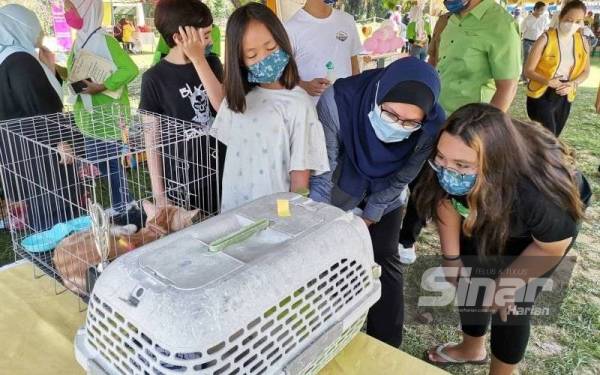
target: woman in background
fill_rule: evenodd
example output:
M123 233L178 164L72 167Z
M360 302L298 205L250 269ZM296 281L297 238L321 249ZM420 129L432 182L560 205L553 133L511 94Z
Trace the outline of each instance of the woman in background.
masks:
M78 202L72 204L64 201L57 196L78 196L75 170L60 164L58 154L49 150L48 146L55 148L60 140L57 132L53 132L55 139L48 139L48 123L41 117L34 117L62 112L63 108L62 98L63 94L61 81L56 72L53 54L41 44L43 37L42 28L36 14L20 5L12 4L0 8L0 83L0 121L5 121L0 132L0 162L3 166L3 192L14 226L26 225L37 232L48 229L57 223L79 215Z
M138 68L116 39L108 35L102 30L103 4L101 0L65 0L65 18L69 26L77 30L77 36L67 63L70 80L72 80L73 67L77 59L83 57L108 61L113 67L112 73L102 82L95 82L85 79L82 91L76 94L74 109L76 124L85 137L86 159L92 161L103 160L96 165L103 175L108 175L109 179L111 206L111 215L124 212L129 199L129 194L124 171L119 159L122 148L123 135L120 127L123 116L128 117L130 104L127 86L138 74Z
M11 4L0 8L0 83L0 121L9 119L61 112L63 107L62 100L62 84L56 74L53 54L41 44L43 37L41 25L35 13L18 4ZM39 48L39 53L35 51Z
M540 123L558 137L564 128L570 114L571 104L575 98L578 85L586 80L590 72L590 48L586 39L581 32L586 9L585 4L579 0L573 0L564 6L559 15L559 22L557 28L551 28L536 41L532 48L524 68L525 77L529 79L527 87L527 112L530 119Z

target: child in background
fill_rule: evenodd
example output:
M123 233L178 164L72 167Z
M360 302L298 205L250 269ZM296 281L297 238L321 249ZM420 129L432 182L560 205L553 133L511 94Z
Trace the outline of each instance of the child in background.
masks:
M140 109L194 123L207 129L212 122L224 96L222 85L223 67L218 57L210 52L212 45L211 35L213 19L209 8L199 0L162 0L157 5L155 13L155 26L170 49L167 55L154 66L143 74L140 104ZM160 155L152 145L156 143L158 134L149 130L159 130L158 126L147 127L146 140L149 151L148 155L152 186L155 199L159 205L167 203L166 198L190 209L203 209L211 214L218 210L217 181L203 181L201 177L207 173L199 167L208 163L214 168L218 162L210 153L210 149L216 147L216 141L210 140L210 147L206 137L197 137L165 146ZM175 130L169 131L168 127L174 125L163 122L160 126L162 130L159 134L174 134ZM219 154L222 160L226 151L222 145ZM162 179L163 175L166 180L168 187ZM190 195L185 198L181 194ZM209 197L209 192L214 194Z
M278 192L296 192L308 190L310 173L320 174L329 170L324 134L311 98L299 85L298 69L292 55L292 49L284 27L274 13L264 5L257 3L250 3L235 10L228 22L227 28L225 80L224 84L226 100L222 104L213 126L219 139L228 146L223 176L222 212L235 208L259 197Z
M122 26L122 39L124 46L124 48L130 53L134 52L133 51L133 45L135 29L130 20L125 20L124 24Z

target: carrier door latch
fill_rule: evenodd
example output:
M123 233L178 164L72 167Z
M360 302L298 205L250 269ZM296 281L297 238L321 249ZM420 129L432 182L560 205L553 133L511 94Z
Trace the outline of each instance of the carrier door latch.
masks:
M143 295L145 290L144 287L140 286L136 286L129 295L127 299L123 298L119 298L128 304L133 307L137 307L139 304Z
M374 279L378 279L380 278L382 273L382 269L380 265L376 264L373 266L372 267L372 275Z

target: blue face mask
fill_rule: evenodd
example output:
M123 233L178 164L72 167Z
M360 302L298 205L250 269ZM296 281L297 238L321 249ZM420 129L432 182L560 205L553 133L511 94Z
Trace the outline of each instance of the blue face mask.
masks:
M285 51L278 49L260 61L248 67L248 81L253 83L264 84L273 83L279 80L289 61L289 56Z
M205 52L204 50L205 56L211 55L209 54L213 51L212 50L213 45L212 44L207 46L206 45Z
M448 194L456 196L462 196L469 193L475 184L477 176L477 174L461 174L443 167L435 165L433 162L429 161L429 164L436 173L440 185Z
M445 2L444 0L444 5L447 9L450 12L455 14L459 13L469 6L470 0L446 0Z
M372 127L378 139L385 143L393 143L402 141L408 138L414 132L419 129L409 130L403 129L398 125L389 123L382 119L381 114L381 110L377 103L377 98L379 83L376 90L374 108L369 112L368 117Z
M331 6L335 6L335 5L337 2L337 0L324 0L324 3L327 5Z

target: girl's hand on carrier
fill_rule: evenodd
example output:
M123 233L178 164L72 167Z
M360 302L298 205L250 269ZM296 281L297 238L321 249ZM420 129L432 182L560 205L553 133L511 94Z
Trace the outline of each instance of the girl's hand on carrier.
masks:
M106 90L106 87L102 84L95 83L91 81L87 80L85 80L86 86L82 91L83 94L94 95L102 92Z
M197 29L189 26L184 27L179 26L179 34L175 34L173 38L177 46L181 47L186 57L193 63L198 62L205 58L205 50L210 44L210 40L205 40Z

